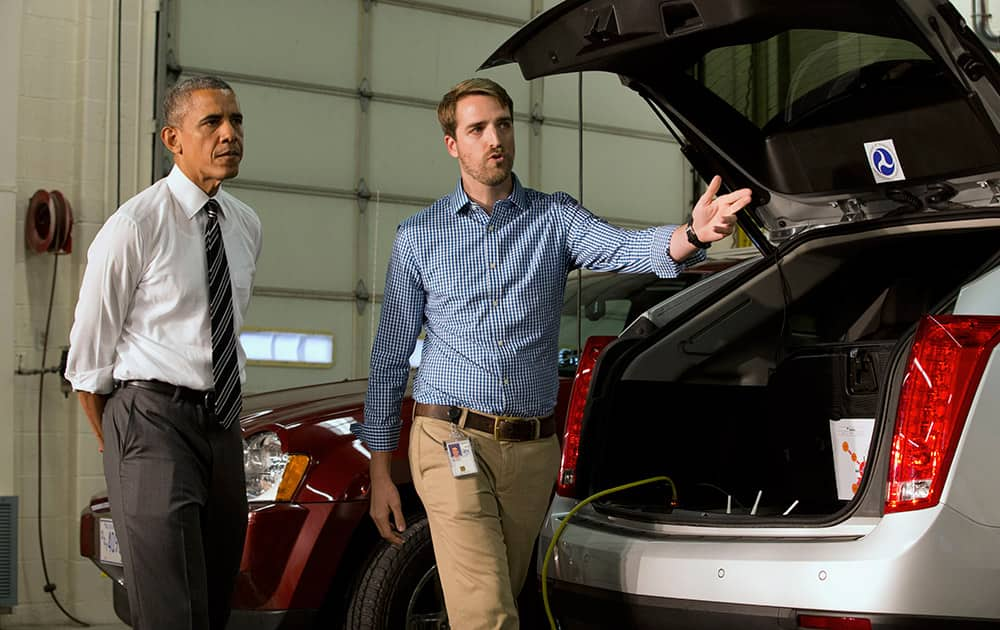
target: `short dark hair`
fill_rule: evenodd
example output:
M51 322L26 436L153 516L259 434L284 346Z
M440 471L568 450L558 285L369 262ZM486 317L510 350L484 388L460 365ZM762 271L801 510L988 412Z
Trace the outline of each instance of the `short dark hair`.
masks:
M456 129L456 104L462 97L474 94L480 94L493 97L513 115L513 101L504 88L494 81L484 78L469 78L457 84L443 96L437 108L437 115L443 132L448 136L455 137Z
M210 89L234 92L230 85L221 78L214 76L195 76L183 80L177 83L168 90L163 103L163 110L164 124L173 127L179 126L191 93L198 90Z

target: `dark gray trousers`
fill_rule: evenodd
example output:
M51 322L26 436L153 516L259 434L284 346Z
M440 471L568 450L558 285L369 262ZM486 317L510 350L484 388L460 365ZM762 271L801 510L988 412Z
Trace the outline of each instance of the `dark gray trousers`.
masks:
M244 545L248 509L245 491L241 433L238 422L224 432L204 407L157 392L131 387L118 388L107 402L102 421L105 444L104 467L114 525L119 540L133 628L137 630L222 630L228 620L233 589Z

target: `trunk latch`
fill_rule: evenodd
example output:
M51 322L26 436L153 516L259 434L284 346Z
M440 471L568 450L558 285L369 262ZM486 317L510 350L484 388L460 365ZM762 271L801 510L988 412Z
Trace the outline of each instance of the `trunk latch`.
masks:
M875 362L870 352L859 348L855 348L850 351L847 369L847 387L850 394L870 394L878 391L878 386Z
M831 203L832 206L839 207L842 213L841 222L854 222L866 219L865 207L862 202L855 198L851 198L846 200Z

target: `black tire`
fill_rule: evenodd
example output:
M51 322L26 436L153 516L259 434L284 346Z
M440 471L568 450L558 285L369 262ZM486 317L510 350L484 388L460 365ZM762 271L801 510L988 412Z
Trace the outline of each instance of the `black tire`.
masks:
M411 521L402 535L404 542L401 546L394 546L383 540L378 542L365 565L348 602L347 630L428 630L434 628L447 629L447 617L437 575L429 527L426 517L421 515Z

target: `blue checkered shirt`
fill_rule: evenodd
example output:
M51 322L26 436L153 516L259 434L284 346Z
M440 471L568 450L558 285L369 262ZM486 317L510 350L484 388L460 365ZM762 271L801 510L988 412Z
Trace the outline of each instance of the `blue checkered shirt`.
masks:
M390 451L397 447L401 425L400 409L409 371L408 361L422 327L425 331L421 362L413 386L413 400L424 403L461 406L496 415L542 416L551 412L556 404L558 385L558 333L568 271L579 268L634 273L651 271L662 277L674 277L687 265L704 258L702 252L680 264L669 256L669 242L676 226L664 226L635 231L618 228L593 215L567 193L546 194L522 187L515 175L511 196L496 203L490 215L467 197L460 181L454 192L403 222L398 228L388 267L381 318L373 345L363 424L354 424L351 429L371 450Z

